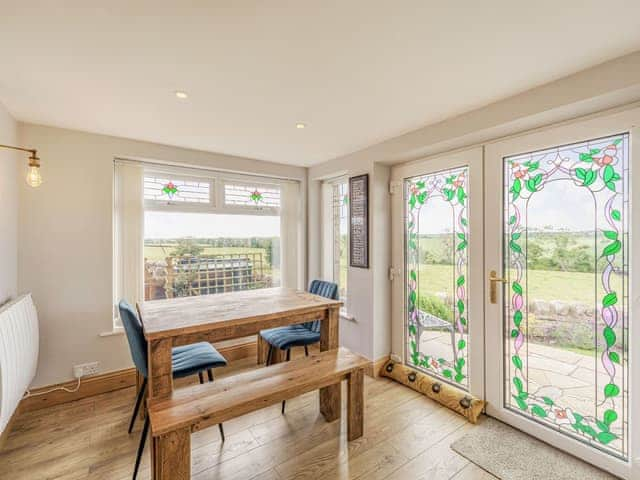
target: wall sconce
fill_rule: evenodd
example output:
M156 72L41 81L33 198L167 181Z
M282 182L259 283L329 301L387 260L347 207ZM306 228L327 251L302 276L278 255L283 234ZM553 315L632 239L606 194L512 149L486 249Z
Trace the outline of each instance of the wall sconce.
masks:
M26 178L27 184L35 188L42 184L42 178L40 172L40 160L35 149L30 149L0 144L0 148L4 148L27 152L31 154L29 157L28 172Z

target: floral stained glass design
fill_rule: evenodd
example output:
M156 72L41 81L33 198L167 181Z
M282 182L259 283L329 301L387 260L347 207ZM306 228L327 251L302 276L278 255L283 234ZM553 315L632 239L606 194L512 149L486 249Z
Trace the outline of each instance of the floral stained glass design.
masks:
M250 195L250 198L256 205L260 203L263 199L263 195L261 194L259 190L255 189Z
M174 183L170 181L166 184L165 184L162 190L163 193L166 194L169 199L172 199L174 195L178 193L178 189Z
M168 178L164 175L157 175L149 174L144 176L144 199L153 203L162 205L173 204L207 204L211 203L212 184L208 179L184 179Z
M622 458L628 456L628 377L627 366L628 342L629 174L628 155L629 135L623 134L560 147L504 158L504 269L508 282L505 288L505 403L507 407L559 431Z
M407 321L407 362L414 367L453 383L464 389L468 388L468 258L469 231L468 226L468 201L467 186L468 168L464 167L407 179L404 183L406 217L405 252L407 277L406 281Z

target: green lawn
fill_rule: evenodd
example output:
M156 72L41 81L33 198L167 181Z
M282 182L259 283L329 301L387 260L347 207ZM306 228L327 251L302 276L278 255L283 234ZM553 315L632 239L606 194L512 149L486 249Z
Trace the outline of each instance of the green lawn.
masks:
M573 302L591 305L594 301L594 275L589 273L535 270L530 270L528 276L528 295L529 301L533 300ZM445 292L451 296L453 292L453 266L445 265L421 264L419 275L421 294ZM619 277L613 284L619 284Z

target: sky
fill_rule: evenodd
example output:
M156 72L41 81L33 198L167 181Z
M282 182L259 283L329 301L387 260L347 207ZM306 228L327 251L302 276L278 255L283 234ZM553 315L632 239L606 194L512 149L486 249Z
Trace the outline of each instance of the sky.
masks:
M280 216L232 215L197 213L178 213L147 211L145 215L145 239L167 239L187 237L205 238L228 237L235 238L258 237L280 237Z

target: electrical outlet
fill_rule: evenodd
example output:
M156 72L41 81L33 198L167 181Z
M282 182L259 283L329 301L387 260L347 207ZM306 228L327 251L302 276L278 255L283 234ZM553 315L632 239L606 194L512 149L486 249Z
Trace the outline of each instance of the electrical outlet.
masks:
M79 378L87 376L94 375L98 373L98 368L99 362L91 362L87 363L73 366L74 377Z

